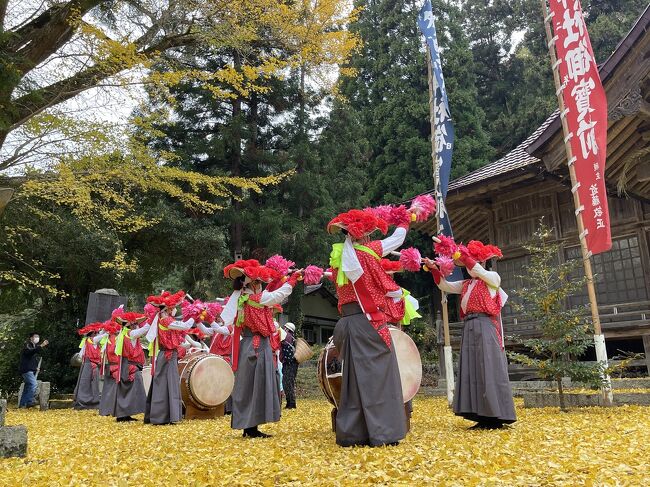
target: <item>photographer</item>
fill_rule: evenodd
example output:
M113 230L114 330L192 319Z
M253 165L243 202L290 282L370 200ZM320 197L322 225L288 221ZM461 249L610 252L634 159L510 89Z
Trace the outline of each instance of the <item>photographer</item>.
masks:
M20 359L20 373L24 381L24 386L23 393L20 399L19 407L31 407L36 405L34 397L37 385L36 378L39 367L40 354L43 348L47 346L49 342L46 340L39 344L40 338L38 332L31 332L25 346L21 352Z

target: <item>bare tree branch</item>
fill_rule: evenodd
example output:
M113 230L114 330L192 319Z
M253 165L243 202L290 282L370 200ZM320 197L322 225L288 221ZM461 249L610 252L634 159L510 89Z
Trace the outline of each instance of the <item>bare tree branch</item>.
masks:
M26 24L12 32L13 36L7 41L3 49L7 52L17 55L16 68L24 75L38 65L63 46L70 40L76 29L76 24L84 14L102 3L106 3L109 0L72 0L63 5L54 5Z

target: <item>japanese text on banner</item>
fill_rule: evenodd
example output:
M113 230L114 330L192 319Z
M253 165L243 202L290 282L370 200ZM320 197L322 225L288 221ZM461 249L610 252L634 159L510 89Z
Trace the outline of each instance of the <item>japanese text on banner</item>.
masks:
M552 14L552 24L556 40L555 44L559 65L558 66L569 134L565 135L569 140L573 155L572 162L575 166L580 204L585 207L582 214L586 235L587 248L593 254L604 252L611 248L611 237L605 180L607 137L607 100L599 75L579 0L549 0Z

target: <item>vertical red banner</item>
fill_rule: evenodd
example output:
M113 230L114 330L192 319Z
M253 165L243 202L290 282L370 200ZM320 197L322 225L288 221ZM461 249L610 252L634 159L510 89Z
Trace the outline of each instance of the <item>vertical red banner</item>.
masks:
M569 133L564 136L569 138L574 160L568 162L575 165L580 203L584 208L582 212L588 250L594 255L611 249L611 236L605 178L607 140L607 101L605 92L601 82L579 0L549 0L552 14L552 22L565 110L563 114L568 123Z

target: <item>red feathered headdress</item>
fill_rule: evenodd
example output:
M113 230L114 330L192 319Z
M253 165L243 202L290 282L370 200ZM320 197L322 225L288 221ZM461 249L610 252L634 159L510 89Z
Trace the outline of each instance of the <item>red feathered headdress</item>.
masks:
M86 335L90 333L96 332L103 327L103 323L101 322L95 322L87 325L77 331L80 336L82 336Z
M121 331L122 327L117 323L111 320L108 320L102 324L101 329L110 334L117 334Z
M467 245L467 249L471 257L478 262L483 262L492 258L499 258L503 257L502 251L496 246L492 245L486 245L481 242L476 240L471 240Z
M243 275L250 279L251 281L258 280L268 283L281 277L281 273L262 265L256 259L250 259L248 260L241 260L229 265L224 268L224 277L231 279L235 279Z
M161 295L152 295L147 298L147 303L152 305L158 308L172 308L179 305L183 301L185 297L185 292L181 290L173 294L165 290Z
M327 227L327 231L332 234L344 229L355 239L359 239L372 233L377 230L384 234L388 232L388 224L384 219L380 218L370 209L362 210L353 209L347 212L339 214L328 223Z
M115 317L114 320L118 323L122 325L133 324L139 324L147 320L147 316L145 314L133 312L125 312Z

